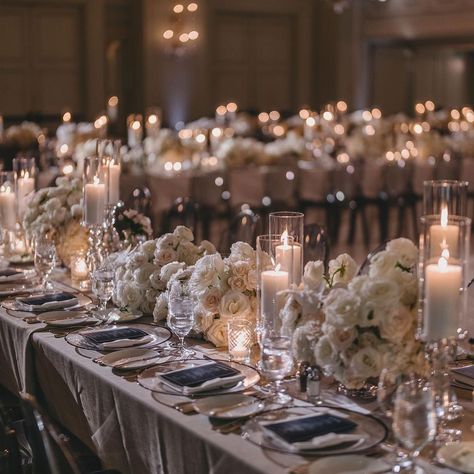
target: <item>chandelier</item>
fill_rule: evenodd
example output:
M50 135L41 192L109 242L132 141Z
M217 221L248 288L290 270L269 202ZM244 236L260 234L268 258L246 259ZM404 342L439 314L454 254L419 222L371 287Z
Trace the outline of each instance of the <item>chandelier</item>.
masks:
M198 8L198 4L194 1L189 3L178 3L173 6L169 19L169 26L163 33L163 37L166 42L167 49L174 55L180 56L187 52L194 44L199 37L199 33L194 27L195 19Z

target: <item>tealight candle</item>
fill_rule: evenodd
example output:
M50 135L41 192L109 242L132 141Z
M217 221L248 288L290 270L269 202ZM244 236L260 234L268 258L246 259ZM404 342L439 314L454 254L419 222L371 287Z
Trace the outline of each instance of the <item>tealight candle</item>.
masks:
M15 230L16 224L16 199L15 194L9 186L5 185L0 187L0 213L1 223L2 227L6 230Z
M447 248L451 256L456 257L458 253L458 247L459 227L455 225L448 225L448 212L446 206L441 210L440 225L432 225L430 228L430 256L433 257L440 256L443 250Z
M449 264L447 258L441 257L437 264L428 264L425 270L425 296L424 319L424 336L426 341L437 341L441 339L455 336L459 325L458 316L460 311L461 297L460 291L462 283L462 269L460 265Z
M99 178L96 176L93 183L89 183L85 185L84 197L85 207L85 213L84 219L87 225L100 225L104 222L105 212L106 189L104 184L100 182Z
M228 327L228 350L231 360L240 361L248 361L250 356L250 352L252 344L252 329L250 321L240 318L239 318L229 320L227 327Z
M74 284L78 284L81 289L86 289L88 285L89 275L89 268L87 264L87 259L85 251L75 251L71 256L70 262L71 278Z

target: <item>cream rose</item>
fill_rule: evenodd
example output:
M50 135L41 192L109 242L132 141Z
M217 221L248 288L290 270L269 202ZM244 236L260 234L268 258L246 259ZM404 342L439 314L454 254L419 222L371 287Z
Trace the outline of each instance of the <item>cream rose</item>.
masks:
M143 253L147 255L150 260L153 257L156 250L156 241L154 240L148 240L141 245L141 249Z
M234 290L230 290L222 296L219 306L219 313L222 318L245 317L250 313L250 302L248 297L242 293Z
M212 324L207 330L205 334L206 339L217 347L227 347L227 321L222 319L216 319Z
M157 290L162 291L166 288L166 283L161 280L161 272L160 270L156 270L149 276L150 283L152 287L153 288Z
M161 293L156 299L155 308L154 306L153 314L153 318L155 322L158 322L163 320L166 319L168 312L168 305L167 296L165 293Z
M200 302L203 309L208 312L213 313L213 314L218 312L218 310L222 295L221 291L215 287L210 287L203 292L199 297Z
M353 279L357 272L358 267L356 263L349 254L345 253L340 255L335 259L329 261L329 274L331 279L333 283L349 283Z
M381 319L379 324L380 334L386 340L396 343L400 343L413 326L415 317L409 309L401 305L399 305L388 313Z
M176 248L179 242L178 238L173 234L169 233L162 235L157 241L156 244L156 252L158 252L164 248L167 247Z
M200 245L199 248L199 252L204 254L205 255L215 254L216 253L216 249L214 245L210 242L207 240L202 240Z
M331 374L333 373L337 364L337 355L332 346L328 337L329 336L322 336L318 341L315 346L314 353L315 360L317 364L321 366L325 371Z
M157 249L157 252L155 252L155 261L154 259L155 264L162 266L177 260L177 253L173 248L169 247L165 247L160 250Z
M173 233L179 240L192 241L194 240L194 236L192 231L188 228L184 226L180 225L175 228L175 229Z
M142 288L147 288L150 283L149 279L155 270L155 266L150 263L145 263L134 271L134 278L138 286Z
M320 328L314 321L310 321L296 328L292 337L292 350L294 358L298 361L305 361L311 364L315 362L315 353L314 349L316 341L320 333Z
M411 240L404 238L397 238L387 243L386 247L388 251L396 255L398 263L406 269L411 269L417 264L418 260L418 249Z
M214 321L214 314L208 312L204 310L198 310L195 314L195 319L194 330L199 333L204 333L210 328Z
M166 285L173 275L179 271L180 270L184 269L186 265L182 262L171 262L162 267L160 273L160 280Z
M340 352L347 350L351 345L354 341L357 335L355 327L340 328L340 327L333 326L327 323L323 323L322 331L328 338L331 344L335 351Z
M123 295L122 300L125 306L126 306L130 309L134 310L139 308L143 298L143 293L137 284L129 282L123 284Z
M323 262L318 260L319 261L311 261L306 264L304 268L303 282L305 286L312 290L318 290L321 286L323 280L324 270L324 266Z
M323 309L327 320L332 325L340 327L350 327L355 325L358 321L359 310L361 302L359 296L349 290L341 288L338 288L331 291L324 301Z
M245 291L247 287L245 279L243 276L233 276L228 279L228 283L231 289L234 290L238 291L243 292Z
M381 369L382 354L372 347L364 347L355 353L352 357L348 368L349 374L355 377L360 378L365 380L371 377L379 377Z

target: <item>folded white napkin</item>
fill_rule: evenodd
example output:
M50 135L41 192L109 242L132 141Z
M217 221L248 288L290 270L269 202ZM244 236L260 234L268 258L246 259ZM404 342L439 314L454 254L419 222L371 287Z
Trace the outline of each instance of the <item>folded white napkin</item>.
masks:
M27 311L44 310L44 311L49 310L53 310L65 308L75 306L78 304L78 299L74 297L66 300L56 301L51 301L38 305L27 304L17 300L17 304L20 309Z
M136 346L143 345L152 341L153 337L149 334L140 338L132 339L118 339L113 341L101 343L96 346L100 349L117 349Z
M191 395L199 393L206 392L220 388L229 386L233 386L239 382L245 379L245 374L236 374L238 375L227 377L217 378L204 382L198 386L194 387L186 387L188 386L181 387L170 383L164 379L161 380L163 384L169 387L173 390L184 395Z

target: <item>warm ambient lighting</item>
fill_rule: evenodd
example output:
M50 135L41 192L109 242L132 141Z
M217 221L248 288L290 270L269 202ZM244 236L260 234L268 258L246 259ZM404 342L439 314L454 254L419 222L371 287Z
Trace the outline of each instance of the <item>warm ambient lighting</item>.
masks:
M425 107L422 103L418 103L415 105L415 109L416 113L421 115L422 114L425 112Z
M165 39L169 39L173 38L174 34L173 30L166 30L163 34L163 36Z
M198 5L197 4L193 2L194 3L190 3L187 8L189 12L193 12L197 11L198 7Z
M186 43L189 39L189 37L187 33L182 33L179 37L179 41L183 42L181 43Z
M346 102L341 100L337 102L336 107L338 111L342 112L346 112L348 107Z
M227 111L233 113L237 111L237 104L234 102L229 102L226 107Z
M261 123L265 123L269 121L269 114L265 112L261 112L258 116L258 119Z
M71 121L72 117L71 113L69 112L65 112L62 117L63 122L66 123Z
M157 123L158 122L158 118L156 114L153 114L148 117L148 122L153 125Z
M180 13L184 11L184 6L181 4L176 4L173 8L173 12L176 13Z
M108 105L111 107L116 107L118 104L119 100L117 96L111 96L108 101Z
M188 37L190 40L194 40L198 39L199 35L200 34L196 31L195 30L191 31L188 35Z

